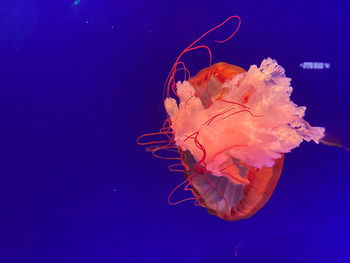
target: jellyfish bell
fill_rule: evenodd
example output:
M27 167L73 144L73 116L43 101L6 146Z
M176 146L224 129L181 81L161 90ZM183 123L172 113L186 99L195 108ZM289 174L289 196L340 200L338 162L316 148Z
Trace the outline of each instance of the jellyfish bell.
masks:
M207 208L209 213L229 221L234 221L251 217L253 215L264 206L271 196L276 186L281 174L284 160L284 153L281 158L275 160L274 166L270 168L265 167L261 169L255 169L252 167L237 163L232 166L234 171L231 171L231 174L226 173L227 176L216 176L207 171L199 174L197 169L195 172L196 162L189 151L185 151L182 158L183 162L186 167L185 177L190 179L192 192L200 205ZM247 178L248 183L236 181L231 178L233 173L243 178Z
M306 107L299 107L290 100L291 90L290 79L285 76L284 69L274 60L267 58L261 63L260 67L253 65L246 73L242 68L225 63L219 63L201 71L195 76L184 82L178 82L176 86L179 103L171 97L165 99L165 107L170 119L176 145L180 148L183 164L186 169L185 175L199 204L207 208L211 213L227 220L237 220L250 217L263 207L273 193L282 171L284 154L296 147L304 140L308 141L314 140L317 144L324 134L324 128L318 127L311 127L303 118Z

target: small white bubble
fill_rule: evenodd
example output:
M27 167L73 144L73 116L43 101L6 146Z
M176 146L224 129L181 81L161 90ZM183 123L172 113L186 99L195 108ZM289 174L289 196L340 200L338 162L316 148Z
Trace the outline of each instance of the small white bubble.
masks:
M90 22L88 20L84 22L87 24Z

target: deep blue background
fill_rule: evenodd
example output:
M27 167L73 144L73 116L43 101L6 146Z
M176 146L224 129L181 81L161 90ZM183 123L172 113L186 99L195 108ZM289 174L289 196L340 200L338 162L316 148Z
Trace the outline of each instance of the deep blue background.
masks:
M139 135L159 129L165 117L162 101L162 90L165 79L179 52L203 33L232 15L241 15L242 25L234 39L219 46L213 39L222 39L231 33L235 23L230 23L202 40L212 48L214 62L225 61L248 69L250 64L260 64L261 60L269 56L277 60L285 68L294 88L292 98L295 103L307 106L306 118L313 126L323 126L338 140L350 146L349 66L350 24L347 1L182 1L81 0L76 6L72 1L0 0L0 154L0 262L107 262L191 262L350 262L350 192L350 153L334 147L305 143L287 155L282 176L274 194L265 207L250 219L236 222L227 222L208 214L204 208L196 207L190 202L175 206L168 205L167 198L171 190L184 179L182 175L167 171L168 162L154 158L135 142ZM205 51L197 51L185 57L190 70L194 74L209 63ZM329 62L332 67L327 70L304 70L298 65L305 61ZM173 198L180 199L187 195L180 190Z

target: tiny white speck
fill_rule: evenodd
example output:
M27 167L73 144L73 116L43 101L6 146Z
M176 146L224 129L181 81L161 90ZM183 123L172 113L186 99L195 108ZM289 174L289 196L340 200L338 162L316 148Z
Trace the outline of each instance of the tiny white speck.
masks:
M90 23L88 22L90 21L85 21L86 24Z
M111 28L114 29L114 25L113 24Z
M115 192L118 190L115 188L112 190Z

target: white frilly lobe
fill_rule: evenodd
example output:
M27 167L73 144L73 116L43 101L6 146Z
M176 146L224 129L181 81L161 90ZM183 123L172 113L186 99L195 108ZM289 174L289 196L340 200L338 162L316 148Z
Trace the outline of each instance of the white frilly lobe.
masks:
M186 81L177 83L177 88L180 104L170 97L165 100L165 106L172 123L172 128L175 132L175 143L184 150L189 150L197 161L202 158L203 152L197 147L192 139L185 139L190 135L198 131L198 140L205 148L207 169L211 171L213 175L221 176L222 165L229 159L235 158L244 162L253 167L260 168L273 166L274 160L280 157L282 153L289 152L304 140L308 141L313 140L317 143L324 135L324 128L318 127L312 127L303 119L306 107L299 107L290 100L290 96L293 89L290 85L290 79L285 76L284 69L274 60L268 58L263 60L259 68L253 64L247 72L236 75L233 79L226 81L223 85L228 91L223 100L241 103L245 94L251 94L247 103L244 104L254 116L245 111L223 118L230 114L246 109L237 105L225 114L214 119L209 125L205 124L208 120L232 106L233 105L223 101L213 99L213 103L209 108L205 108L199 98L194 96L189 99L195 92L190 83Z

